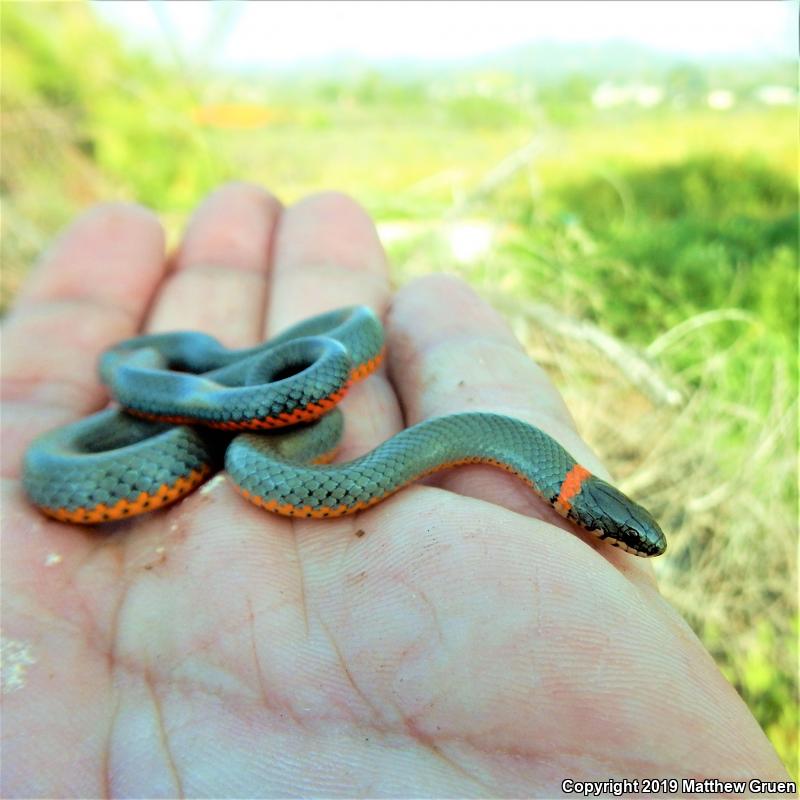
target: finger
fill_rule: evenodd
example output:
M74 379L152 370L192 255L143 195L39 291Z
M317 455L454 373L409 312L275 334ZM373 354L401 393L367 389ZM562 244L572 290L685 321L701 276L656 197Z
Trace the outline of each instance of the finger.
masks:
M505 322L463 282L446 276L432 276L416 281L398 292L388 318L390 375L397 390L409 425L431 417L466 411L491 411L528 421L553 437L582 464L601 477L608 478L607 473L597 457L579 436L563 400L542 369L528 357ZM530 516L538 517L574 533L575 529L519 480L491 467L475 466L445 472L436 477L437 484L454 492L486 500ZM593 546L598 546L594 538L586 534L585 540ZM601 545L602 551L611 550Z
M149 331L178 330L200 330L217 337L228 347L240 347L254 344L260 341L273 234L282 209L278 200L258 186L245 183L232 183L219 188L205 200L192 217L179 250L173 261L173 269L163 286L146 325Z
M389 284L386 258L372 221L359 205L346 196L336 193L324 193L307 198L287 210L281 218L275 241L272 283L268 307L266 335L272 335L296 322L319 313L344 306L362 304L369 306L380 316L388 304ZM395 397L383 375L380 371L353 388L342 406L345 416L345 433L338 460L347 460L370 449L399 429L401 420Z
M17 474L23 450L35 435L101 407L106 401L106 392L98 380L96 370L97 356L112 343L136 333L164 270L164 235L154 214L136 205L116 203L96 207L77 219L53 244L27 283L4 327L2 396L4 404L2 422L4 474Z
M286 210L277 231L274 253L273 282L267 317L267 335L272 335L291 324L318 313L347 305L364 304L379 313L385 308L389 294L389 282L386 258L373 223L364 210L348 196L333 192L327 192L308 197Z

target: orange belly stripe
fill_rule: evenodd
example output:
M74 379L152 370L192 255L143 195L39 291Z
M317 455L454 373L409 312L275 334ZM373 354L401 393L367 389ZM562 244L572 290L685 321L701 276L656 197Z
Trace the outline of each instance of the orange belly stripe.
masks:
M162 484L156 492L152 493L141 492L134 500L121 499L111 506L102 503L90 508L83 507L70 510L63 508L59 509L40 507L44 513L60 521L87 524L102 523L126 518L167 505L179 499L192 491L209 477L212 469L208 464L201 468L193 470L190 474L179 477L172 485Z

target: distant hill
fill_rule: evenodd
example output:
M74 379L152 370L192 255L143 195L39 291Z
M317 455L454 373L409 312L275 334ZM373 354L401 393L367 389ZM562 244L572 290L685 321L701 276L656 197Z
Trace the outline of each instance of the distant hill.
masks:
M614 41L592 44L581 44L552 41L543 41L534 44L524 45L498 53L479 57L461 63L461 69L497 69L523 77L535 77L540 82L559 81L571 74L582 73L609 80L622 78L635 74L644 77L657 77L686 59L650 49L644 46L627 41Z
M574 74L582 74L597 82L603 81L646 80L659 81L675 69L689 69L726 78L736 75L741 79L747 74L750 82L775 82L797 85L795 65L791 62L774 59L756 60L752 58L711 55L704 57L694 57L655 50L627 40L618 40L595 44L546 41L528 44L493 53L444 62L435 60L403 59L369 60L340 55L305 61L299 66L271 67L268 72L288 77L307 77L324 75L327 80L345 80L361 76L367 71L406 81L455 78L474 73L500 72L522 79L530 79L541 85L557 83ZM263 67L257 71L263 74Z

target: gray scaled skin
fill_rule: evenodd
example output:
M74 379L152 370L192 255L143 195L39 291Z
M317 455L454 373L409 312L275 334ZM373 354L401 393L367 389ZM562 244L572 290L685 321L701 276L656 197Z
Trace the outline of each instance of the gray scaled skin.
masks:
M226 452L225 467L245 497L265 508L286 515L325 518L353 512L369 506L423 476L440 469L464 463L487 463L499 466L523 479L540 495L577 524L611 544L641 556L660 555L666 548L666 538L655 520L646 510L603 480L589 474L570 498L569 508L558 502L566 476L576 467L576 460L548 434L522 421L501 415L473 412L430 419L402 431L362 457L343 464L310 466L306 463L332 447L328 435L319 434L319 453L293 446L290 433L269 436L237 435ZM307 429L302 435L313 440Z

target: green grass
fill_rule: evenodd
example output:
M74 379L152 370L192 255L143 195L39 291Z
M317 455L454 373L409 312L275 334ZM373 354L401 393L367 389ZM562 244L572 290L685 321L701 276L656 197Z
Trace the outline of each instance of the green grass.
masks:
M374 215L387 239L396 282L441 268L461 275L505 312L520 337L562 389L581 429L621 482L661 518L670 534L670 551L656 565L663 592L689 621L764 728L794 777L798 777L797 635L797 261L796 120L793 111L747 107L722 114L698 108L600 114L554 89L538 104L514 99L512 79L493 76L494 95L470 90L468 80L429 86L368 73L353 81L315 80L219 88L200 77L189 80L128 52L79 5L16 5L3 9L3 306L11 301L31 262L61 226L86 204L111 197L136 198L160 211L174 243L193 205L220 180L245 176L268 186L289 202L326 187L351 192ZM649 369L684 399L671 406L625 372L606 348L542 326L535 312L544 303L569 319L589 321L643 358ZM232 127L223 110L198 124L198 111L244 99L268 111L261 127ZM488 246L464 262L454 257L451 236L467 223L486 231ZM533 140L539 149L509 171L500 165Z

